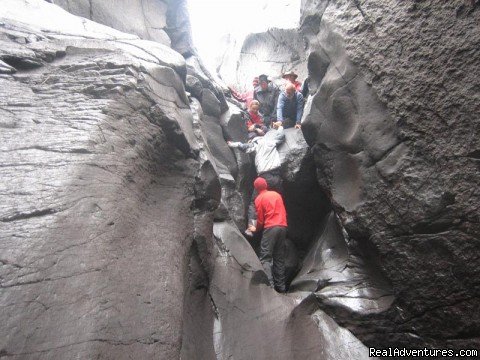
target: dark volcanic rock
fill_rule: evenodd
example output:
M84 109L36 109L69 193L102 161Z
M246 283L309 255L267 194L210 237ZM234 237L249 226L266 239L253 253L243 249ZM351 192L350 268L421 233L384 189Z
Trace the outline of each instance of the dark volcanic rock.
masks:
M239 231L245 227L245 206L249 198L248 190L251 186L252 178L247 180L248 168L253 169L253 164L245 154L236 152L239 171L233 173L229 158L223 150L226 141L220 137L225 133L235 141L246 137L244 121L238 109L232 104L219 123L215 117L204 115L199 100L191 99L196 134L201 147L200 157L211 161L219 177L222 191L221 204L214 215L213 239L208 239L208 231L198 232L206 235L195 238L195 247L191 253L183 337L182 358L210 358L213 351L221 358L302 359L325 359L364 358L368 355L365 347L347 331L337 326L333 320L320 310L320 304L314 296L301 300L307 295L301 294L290 297L278 294L269 287L266 276L254 250ZM294 183L297 178L301 185L315 184L317 194L320 190L313 177L314 171L312 158L303 165L308 149L299 130L286 130L287 139L281 150L287 179ZM288 240L289 255L287 259L288 276L293 277L298 265L297 244ZM305 227L300 236L313 229ZM214 333L212 338L205 337L205 332ZM300 180L308 174L309 183ZM225 128L222 135L221 124Z
M186 90L190 92L192 96L198 99L202 99L203 86L202 85L200 81L196 77L191 75L187 75L186 80Z
M291 284L291 290L315 292L318 298L331 309L333 308L346 309L352 312L359 313L363 315L379 313L388 309L394 299L391 288L379 269L368 262L370 255L360 246L346 236L335 215L332 211L325 219L319 230L318 238L311 248L304 260L302 268Z
M184 274L194 228L194 218L190 207L194 199L193 187L199 163L184 156L185 143L191 152L198 148L191 127L191 115L178 69L185 71L185 63L181 56L165 46L136 40L131 36L76 17L45 1L3 1L0 23L0 59L16 69L14 74L0 74L1 179L0 225L0 356L15 359L122 358L179 358L181 342L182 308L185 287ZM172 129L181 129L181 146L170 138ZM34 69L26 68L23 60L36 59L39 65Z
M477 157L479 124L478 79L479 40L478 23L480 14L477 2L412 2L374 1L363 2L314 0L304 3L302 30L308 44L308 66L312 91L306 107L303 129L306 139L313 148L321 185L331 198L332 203L351 239L370 254L370 261L379 266L392 286L396 300L388 311L373 317L362 317L330 308L338 321L351 329L370 345L381 346L479 347L480 317L474 306L480 293L478 252L480 231L478 206L480 181Z
M192 42L190 22L188 14L186 0L122 0L118 1L106 0L87 0L83 1L71 0L54 0L53 2L70 12L127 33L134 34L145 40L152 40L170 47L181 54L188 60L189 68L189 75L193 76L200 80L202 87L209 89L213 92L214 96L220 103L221 110L211 114L209 111L211 106L203 110L210 115L217 116L228 109L223 93L227 89L222 89L217 82L205 68L202 62L196 54L196 50ZM194 87L192 95L202 101L202 95L198 85L190 84ZM180 73L184 80L186 74ZM195 80L190 78L189 83ZM212 103L211 98L208 103Z
M218 118L220 117L221 113L221 107L220 102L212 91L208 89L204 89L202 93L201 102L203 111L205 115L212 116Z
M277 29L275 28L263 33L254 34L250 34L245 40L238 55L234 57L231 55L220 65L218 71L221 77L228 83L238 84L242 88L250 89L253 77L257 76L263 73L269 75L272 80L281 79L281 75L286 71L293 70L299 75L299 79L303 81L307 75L307 70L304 65L306 61L306 57L304 41L301 35L297 29ZM232 70L236 70L233 74Z
M167 33L167 21L176 23L176 11L180 4L174 6L169 4L169 1L155 0L139 0L135 1L127 0L54 0L49 1L63 8L71 13L124 32L134 34L145 40L152 40L170 46L172 41ZM167 20L167 14L173 18Z
M168 3L167 20L167 28L165 29L171 40L172 44L172 48L181 54L186 58L187 58L197 53L192 41L190 21L187 8L187 0L160 0ZM148 0L151 1L160 1L158 0Z
M214 96L220 103L220 114L228 110L228 106L225 98L224 93L227 89L222 88L212 76L205 67L200 59L195 55L186 57L188 75L194 76L199 80L201 84L204 89L208 89L212 92ZM202 100L201 97L197 99Z
M292 67L302 75L308 70L310 94L305 108L302 131L312 150L290 154L293 163L284 162L285 199L289 210L290 235L294 244L307 255L292 288L316 291L322 307L369 344L379 346L479 347L480 318L474 309L480 292L477 254L479 250L479 161L478 80L479 39L478 24L480 14L478 1L441 2L347 1L308 0L303 2L301 32L284 30L250 35L245 42L240 58L231 59L222 68L230 70L237 60L238 82L249 86L252 76L262 72L278 77L280 70ZM330 283L330 275L340 281L334 284ZM340 220L333 214L325 217L332 208Z
M225 137L225 131L222 123L219 118L203 114L202 106L198 100L193 98L191 104L193 115L196 136L202 148L201 156L211 162L221 184L221 203L215 214L216 220L222 220L233 219L239 228L246 227L245 212L246 197L238 190L236 178L238 174L238 168L235 156L231 150L227 145Z
M347 331L337 326L333 320L320 310L314 299L306 299L302 304L297 297L280 295L268 286L266 276L258 259L248 243L235 227L227 223L214 223L214 235L216 243L215 258L216 266L211 278L209 293L214 312L213 318L210 310L203 314L203 323L207 323L214 331L213 345L217 354L221 354L222 359L230 358L248 359L252 358L265 359L368 359L368 350ZM196 296L206 296L204 289L198 289ZM197 353L198 358L208 358L205 354ZM207 354L212 350L206 348Z
M270 32L268 36L282 46L271 45L266 39L253 43L277 51L279 62L307 63L301 50L306 43L311 51L308 64L313 86L302 130L311 148L297 129L286 130L286 143L280 148L285 201L289 214L289 272L301 269L291 286L297 292L281 296L267 285L266 276L251 244L242 235L253 174L252 157L229 149L225 140L245 141L244 120L238 108L226 102L222 87L214 82L191 48L184 1L142 1L125 3L125 13L116 18L112 2L62 1L73 12L87 12L132 32L150 27L144 23L136 28L138 5L160 6L158 22L160 36L166 30L180 54L167 47L73 16L42 0L3 0L0 18L0 101L1 174L0 231L0 357L51 359L85 358L246 359L367 359L367 348L339 322L371 345L473 345L477 336L477 255L478 221L476 192L478 182L473 171L462 174L443 153L442 143L422 139L440 125L436 117L428 124L397 118L424 108L402 108L404 101L382 82L390 72L370 76L368 64L386 61L368 57L361 38L343 44L344 30L370 35L373 25L348 28L352 23L373 21L363 7L334 2L305 2L302 40L296 32ZM464 169L476 170L479 147L463 144L451 149ZM477 12L463 5L455 14L465 26ZM344 15L336 31L327 20L338 15L338 6ZM406 10L421 17L426 8L419 3ZM452 86L451 95L457 100L463 91ZM473 115L474 101L464 99ZM455 123L475 121L457 116ZM323 20L318 9L327 8ZM390 95L392 105L381 102ZM400 88L407 99L406 86Z

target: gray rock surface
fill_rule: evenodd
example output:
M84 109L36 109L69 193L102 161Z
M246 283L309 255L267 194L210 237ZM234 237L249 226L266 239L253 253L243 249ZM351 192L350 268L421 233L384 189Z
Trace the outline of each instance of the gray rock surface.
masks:
M171 40L172 48L187 58L196 54L196 50L192 41L190 21L187 8L187 0L163 0L168 4L167 19L167 27L165 31L167 32Z
M218 177L221 190L221 211L217 210L212 218L212 213L202 212L195 217L196 230L188 270L188 285L184 310L184 322L181 358L298 359L321 359L368 358L368 351L351 333L337 326L333 320L322 311L316 298L303 293L290 297L278 294L268 286L268 281L254 249L239 231L245 227L245 200L249 200L244 190L251 187L251 179L247 181L248 168L253 169L253 163L247 155L235 153L225 146L224 134L237 141L246 139L245 124L238 108L232 105L220 119L204 114L200 101L192 97L191 104L195 131L200 147L200 160L211 164ZM282 158L288 175L292 182L306 172L301 164L308 150L300 131L292 129L286 131L287 140L281 148ZM297 267L296 244L290 241L289 246L288 270L293 274ZM215 220L212 233L211 220Z
M253 78L263 73L268 75L271 79L281 83L281 77L283 73L292 70L296 72L299 76L299 80L303 81L307 75L307 70L305 66L306 58L305 46L303 38L297 29L278 29L274 28L262 33L248 35L242 45L239 53L229 53L224 56L221 63L218 67L218 73L224 81L230 84L236 84L239 88L250 89Z
M187 75L186 80L186 90L194 97L198 99L202 99L203 86L198 78L192 75Z
M184 156L198 149L192 128L191 112L187 103L181 75L185 70L185 62L181 56L165 46L140 41L135 37L76 17L44 1L7 1L2 1L0 36L0 57L9 71L0 75L1 179L0 194L0 356L13 359L124 358L179 358L183 315L182 308L185 286L184 275L194 230L194 217L190 207L194 199L193 187L199 163Z
M215 266L208 285L205 277L190 275L191 290L190 295L205 306L205 311L196 313L187 320L200 326L194 333L189 332L183 354L189 358L210 358L214 352L218 359L236 358L243 359L368 359L368 350L351 333L340 327L328 316L319 309L315 299L308 298L303 301L298 297L280 295L267 285L267 278L257 257L248 243L235 227L225 222L214 223L213 234L215 241L215 248L214 252ZM202 340L202 329L213 332L213 342L207 338L195 352L191 345ZM191 269L198 268L199 258L192 257Z
M71 13L124 32L134 34L143 39L155 41L163 44L167 46L171 46L171 40L167 33L167 15L170 5L168 1L156 0L140 0L136 1L124 0L107 1L103 0L52 0L53 3L63 8Z
M477 37L472 24L478 17L478 5L446 3L433 9L433 2L398 3L389 2L305 1L301 35L294 31L275 31L248 39L251 49L264 49L262 61L268 62L270 50L277 55L276 67L305 66L312 80L302 130L286 130L286 143L280 148L285 201L288 210L291 277L299 264L290 295L279 295L269 287L253 246L242 235L253 172L252 158L228 149L225 138L244 142L246 134L240 110L224 98L224 87L214 82L192 49L183 1L132 2L124 5L133 19L115 18L130 31L150 25L138 20L138 4L162 7L158 22L170 34L172 49L72 15L42 0L3 0L0 18L0 174L0 357L51 359L79 358L366 359L369 351L358 339L371 346L442 347L478 347L478 182L477 97L467 92L477 89ZM108 3L63 1L72 12L91 10L111 21ZM438 24L449 24L455 17L455 23L438 36Z
M99 23L124 32L136 35L142 39L154 41L170 47L182 55L188 62L189 75L193 76L200 80L202 87L210 89L221 106L221 112L227 111L227 105L223 94L224 90L218 84L219 80L213 78L196 54L196 50L192 42L191 29L186 0L122 0L118 1L108 0L54 0L53 3L76 15L81 16ZM200 100L202 95L197 93L191 93ZM207 95L209 103L216 102ZM205 111L210 114L208 110L212 107L206 107ZM219 116L218 110L213 116ZM196 90L199 90L197 85Z
M480 34L478 28L480 5L478 1L424 2L307 0L302 2L302 17L300 30L284 30L250 35L244 43L240 57L225 57L224 69L238 68L238 83L248 86L258 69L275 76L282 69L293 67L302 76L308 70L311 91L305 107L302 131L311 150L290 153L291 163L285 162L286 203L289 208L289 234L301 253L302 268L291 289L314 291L321 306L341 324L349 328L369 345L380 347L390 346L465 347L479 348L478 338L480 319L476 310L480 288L477 281L478 275L479 204L478 137L479 128L478 67ZM333 221L332 208L340 221ZM312 212L320 216L307 219Z
M191 56L186 56L187 69L188 75L193 76L199 80L203 88L210 90L215 97L220 103L220 113L218 116L228 110L228 105L225 98L224 93L228 90L220 84L218 80L213 77L205 67L203 63L199 57L195 55ZM212 98L209 102L216 102ZM197 98L201 101L202 101L202 98ZM214 112L217 114L218 110ZM203 91L202 94L203 97Z
M240 178L237 183L238 172L239 172L235 155L227 145L225 137L226 133L225 128L220 119L212 116L204 115L201 103L193 97L191 105L194 121L196 135L202 149L202 156L212 164L221 186L221 202L220 207L216 212L216 218L222 220L233 219L239 228L244 228L246 224L245 212L247 201L247 191L239 192ZM252 167L247 156L243 165L242 175L248 170L244 167Z
M329 313L372 346L480 347L478 340L480 321L477 309L479 290L479 264L476 255L479 250L479 205L478 136L479 125L478 78L479 40L478 23L480 14L477 2L454 1L450 2L340 1L313 1L304 2L302 33L307 41L309 74L312 80L312 93L306 107L303 130L308 143L312 146L322 188L327 192L351 239L368 254L368 260L378 266L391 284L396 299L389 310L375 316L358 316L335 306L329 306Z
M291 284L290 291L302 291L315 292L319 300L330 307L345 309L360 314L376 314L388 310L394 299L391 288L379 269L368 263L369 258L358 244L353 243L346 235L334 213L330 212L319 229L318 238L303 261L302 268Z

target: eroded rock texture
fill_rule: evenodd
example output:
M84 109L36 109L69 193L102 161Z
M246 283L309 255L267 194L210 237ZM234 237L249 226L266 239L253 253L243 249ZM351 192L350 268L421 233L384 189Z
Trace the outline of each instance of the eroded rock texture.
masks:
M271 32L251 35L243 46L249 51L234 59L226 59L225 69L235 64L242 74L254 59L274 73L290 59L290 67L308 69L310 93L305 109L302 130L311 149L302 160L304 170L313 160L316 174L310 170L302 172L305 186L297 179L286 195L286 201L301 198L295 212L302 219L313 211L319 215L311 224L303 249L301 269L291 285L292 290L304 295L313 292L323 309L369 344L377 346L479 347L480 319L475 308L478 303L479 199L478 136L479 128L478 67L480 34L478 28L480 10L478 1L405 2L387 1L303 0L300 33L285 30L284 38L272 37ZM301 196L308 184L315 196ZM297 222L290 231L293 237L299 227ZM315 176L319 189L311 185Z
M0 247L0 357L16 359L130 359L214 359L293 359L367 359L368 353L364 345L322 311L316 297L279 295L266 285L266 277L251 245L240 235L245 225L245 207L249 197L253 165L251 157L229 150L224 139L246 140L245 124L238 108L226 101L220 86L211 82L196 55L175 52L170 48L72 15L43 0L3 0L0 21L0 154L1 158ZM299 183L312 184L313 157L299 130L290 130L282 150L286 183L293 190ZM307 226L292 233L291 246L306 252L305 242L316 226L313 216L291 220ZM290 271L295 271L298 257L290 260ZM69 6L81 6L82 2L69 2ZM317 183L315 196L322 196Z
M135 37L76 17L44 1L3 1L0 32L2 71L0 75L1 180L0 225L0 356L14 359L123 358L178 358L180 353L182 322L182 304L188 250L194 234L194 219L190 207L194 199L193 187L198 164L187 156L199 150L192 129L191 114L182 79L186 71L184 59L177 53L162 45L139 40Z
M349 358L362 359L368 357L367 349L351 333L340 327L320 309L318 300L306 293L289 296L280 295L268 286L268 281L254 249L254 242L249 244L240 232L246 225L244 214L250 194L251 180L246 181L254 164L248 156L238 151L232 152L221 139L222 131L234 140L245 140L246 132L244 123L239 116L238 110L233 107L220 119L203 114L201 102L194 98L191 103L194 116L194 125L201 149L200 158L211 164L218 175L222 195L220 208L212 215L200 209L196 216L196 234L189 265L189 283L186 300L182 358L258 359L342 359ZM280 147L286 191L292 198L287 204L292 230L289 234L287 268L291 277L297 272L298 251L306 251L307 246L303 241L310 238L317 225L315 221L318 211L306 216L295 215L294 210L298 210L298 198L307 193L295 187L312 183L313 160L307 156L308 147L299 130L291 129L286 131L286 142ZM313 203L316 210L327 212L326 201ZM318 185L313 181L318 190L315 198L321 197ZM213 234L211 223L214 219ZM205 333L214 334L210 338Z
M313 148L320 184L327 192L347 232L390 282L395 300L390 309L374 316L364 316L333 306L328 307L337 320L346 325L370 345L479 347L480 321L477 309L479 290L479 210L478 134L479 128L478 76L479 40L478 23L480 14L477 2L315 1L305 1L302 22L302 32L308 43L308 67L311 78L311 96L308 101L303 131L308 142Z
M214 311L206 306L204 312L195 311L188 314L186 319L190 333L186 337L182 355L187 358L252 359L368 359L368 353L363 345L349 332L339 327L332 319L319 309L317 301L311 297L302 301L299 297L281 296L267 285L266 276L258 259L248 243L235 227L226 222L216 222L213 229L216 245L213 253L215 261L214 270L208 285L205 277L191 277L190 295L201 305L210 299ZM192 256L191 269L198 268L199 259ZM203 331L213 331L213 338L205 339ZM193 325L200 326L193 332Z
M254 77L263 73L268 75L273 80L281 79L282 74L293 69L302 80L307 76L305 44L303 38L297 29L280 29L274 28L262 33L248 35L242 45L230 44L218 67L218 72L222 79L227 83L237 84L241 88L250 89Z
M52 0L51 2L63 8L71 13L124 32L134 34L145 40L152 40L170 46L171 42L171 37L167 34L169 22L175 22L174 12L170 7L172 1L162 0L142 0L138 1L120 0L111 1L99 0ZM169 11L172 11L172 18L168 18Z

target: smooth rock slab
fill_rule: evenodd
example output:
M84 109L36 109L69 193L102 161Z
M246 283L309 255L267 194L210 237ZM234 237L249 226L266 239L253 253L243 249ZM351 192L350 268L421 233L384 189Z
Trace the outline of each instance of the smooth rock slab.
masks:
M167 27L167 17L168 5L166 1L158 0L141 0L137 1L125 0L116 1L94 0L53 0L52 2L73 14L87 18L93 21L121 31L127 33L134 34L143 39L157 42L170 47L171 41L165 30Z
M259 261L248 243L236 229L227 223L214 223L214 233L216 244L216 264L209 288L209 292L215 313L213 319L214 347L218 358L223 359L233 358L246 359L252 358L271 359L368 359L368 350L347 331L337 326L334 321L319 309L315 302L308 299L301 303L297 297L278 294L266 284L266 278Z

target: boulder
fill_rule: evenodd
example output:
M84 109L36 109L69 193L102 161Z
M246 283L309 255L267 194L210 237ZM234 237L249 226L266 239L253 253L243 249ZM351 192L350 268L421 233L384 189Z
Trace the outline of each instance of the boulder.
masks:
M208 89L204 89L202 93L201 102L203 111L206 115L211 116L217 118L219 118L221 114L221 107L220 102L212 91Z
M202 98L203 87L200 81L196 77L191 75L187 75L186 80L186 90L191 93L191 95L199 100L203 99Z
M212 76L206 68L200 58L196 55L192 55L186 57L187 68L188 74L197 78L200 82L204 89L209 89L220 104L220 114L213 116L218 116L228 110L228 106L225 98L224 93L227 92L227 88L221 84L221 80ZM218 109L214 112L218 113ZM212 99L211 101L216 101Z
M222 58L217 67L219 75L227 84L234 84L241 89L250 89L253 78L262 74L267 74L269 78L279 84L283 83L282 74L288 71L292 70L299 75L299 80L303 81L307 76L307 70L305 66L306 60L306 55L304 47L304 41L297 29L283 29L273 28L264 32L247 35L243 43L239 45L235 42L237 39L229 39L232 43L227 45L231 47Z
M167 46L171 46L171 40L167 32L167 14L170 10L171 5L166 1L158 0L141 0L137 1L123 0L118 1L104 0L53 0L52 2L73 14L83 17L126 33L134 34L145 40L151 40L163 44Z

